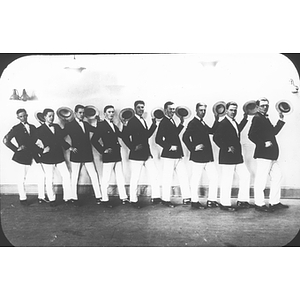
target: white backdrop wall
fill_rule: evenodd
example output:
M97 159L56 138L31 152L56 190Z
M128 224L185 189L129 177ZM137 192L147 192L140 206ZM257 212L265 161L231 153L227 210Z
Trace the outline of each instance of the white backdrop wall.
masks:
M80 73L64 69L75 61L72 55L34 55L21 58L11 63L4 71L0 80L0 100L3 108L0 131L1 138L17 123L16 110L24 107L29 115L29 123L40 126L33 114L37 111L41 111L45 108L51 108L56 111L59 107L66 106L74 109L76 104L93 105L99 109L103 119L103 107L111 103L116 109L115 123L121 128L122 126L117 116L119 111L126 107L133 107L134 100L141 99L146 102L146 123L151 124L151 111L157 107L162 107L166 101L172 101L177 105L186 105L192 112L191 118L185 120L185 126L193 118L197 101L202 101L208 105L205 120L210 126L213 122L212 106L218 101L236 101L239 105L237 120L241 119L243 115L242 107L245 102L266 96L270 101L270 119L274 126L278 119L278 114L274 107L278 100L290 100L294 111L285 116L286 124L277 137L280 148L279 160L284 176L283 187L287 189L300 189L300 136L298 132L300 125L300 103L299 94L292 94L291 78L299 87L299 76L292 62L284 56L279 54L204 55L188 54L154 54L144 55L126 54L122 55L76 55L76 64L87 68ZM0 182L2 188L15 183L13 164L11 160L13 152L0 142L1 161ZM244 158L251 173L252 185L255 171L255 161L253 157L254 145L249 140L247 136L252 116L241 135ZM15 88L21 94L23 87L31 97L34 93L39 99L25 102L8 100ZM161 148L154 143L156 131L149 142L158 170L157 177L161 175L162 166L160 158ZM126 182L129 183L130 173L130 165L128 159L128 150L122 141L122 153ZM101 178L102 170L101 156L94 150L96 166ZM28 175L28 184L35 184L36 166L33 166ZM186 164L190 175L189 152L183 144ZM79 184L91 183L84 169ZM215 67L205 67L201 62L218 60ZM143 171L140 184L149 184L147 174ZM212 142L216 166L218 159L218 147ZM59 184L62 180L56 173L55 182ZM205 175L201 183L207 185L207 179ZM63 127L63 123L56 117L55 121ZM178 185L178 178L174 176L174 185ZM115 179L112 175L111 184L115 184ZM69 154L67 150L66 155L67 161ZM235 178L234 185L238 184Z

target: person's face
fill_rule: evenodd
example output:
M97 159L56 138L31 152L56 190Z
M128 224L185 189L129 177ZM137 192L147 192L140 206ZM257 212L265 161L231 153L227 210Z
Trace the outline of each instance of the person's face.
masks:
M169 118L173 118L175 111L175 104L171 104L173 105L168 105L167 110L166 108L165 113Z
M237 106L235 105L230 105L226 111L227 116L233 119L234 119L237 114Z
M84 108L79 108L77 112L75 112L75 116L80 120L83 120L84 118Z
M135 106L135 111L137 115L141 117L144 113L145 106L143 104L139 104Z
M105 119L106 117L109 121L113 120L115 112L114 108L110 108L106 110L105 115Z
M26 112L22 112L18 114L17 117L20 121L20 122L24 123L28 122L27 121L28 116Z
M269 102L266 100L261 100L259 105L258 108L258 112L263 113L261 114L266 114L268 112L269 106Z
M199 106L196 112L197 116L201 119L203 119L206 113L206 107L204 106Z
M45 115L47 116L44 116L45 122L48 124L52 124L54 120L54 112L49 112Z

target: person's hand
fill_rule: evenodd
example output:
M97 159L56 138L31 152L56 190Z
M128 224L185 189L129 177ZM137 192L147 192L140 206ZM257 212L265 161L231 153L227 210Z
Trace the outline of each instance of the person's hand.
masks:
M171 151L177 151L177 146L176 145L172 145L170 149L168 150Z
M204 145L202 144L200 144L195 147L195 151L200 151L204 149Z
M102 122L102 120L101 120L99 115L98 115L94 118L98 121L96 122Z
M281 112L279 112L279 117L282 122L284 118L284 114Z
M129 120L123 120L122 124L123 122L123 126L125 126L125 128L128 124Z
M228 152L230 153L234 153L235 151L235 150L234 146L230 146L229 148L228 146Z
M267 148L272 146L273 145L271 141L266 141L265 144L266 149Z
M50 147L48 146L46 146L43 150L43 154L48 153L50 151Z
M74 153L77 153L78 151L78 149L76 148L70 147L69 150Z
M21 151L26 149L26 146L22 145L19 147L18 147L17 151Z
M154 118L156 117L152 118L152 123L154 123L155 125L156 121L156 118Z
M218 113L214 113L215 120L217 120L218 122L219 118L219 114Z
M142 149L143 148L142 144L138 144L135 148L134 152L135 151L137 151Z
M112 148L107 148L104 152L104 153L108 153L108 154L112 153Z
M244 119L248 119L248 113L246 112L244 112Z

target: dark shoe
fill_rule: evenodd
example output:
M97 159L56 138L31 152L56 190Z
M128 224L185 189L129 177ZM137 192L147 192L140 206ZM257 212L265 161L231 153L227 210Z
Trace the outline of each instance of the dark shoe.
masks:
M113 206L108 202L110 201L102 201L99 203L107 208L113 208Z
M251 205L249 202L237 201L237 207L242 209L244 208L246 209L254 207L254 205Z
M56 207L57 205L57 201L49 201L50 203L51 208L52 207Z
M100 205L102 200L102 198L96 198L96 204Z
M273 209L285 209L290 207L287 205L285 205L279 202L278 204L268 206L271 207Z
M138 201L136 202L130 202L130 203L134 208L138 209L142 208L141 207Z
M187 198L183 199L183 205L189 205L191 202L191 198Z
M160 198L152 198L150 201L153 205L158 204L162 202L162 199Z
M265 212L274 212L274 209L270 208L272 207L268 207L265 205L261 206L255 205L255 210Z
M199 202L191 202L191 208L196 209L205 209L208 208Z
M172 201L166 201L162 200L161 203L165 206L172 208L176 207L170 202Z
M131 203L129 199L127 198L123 199L121 199L121 203L124 205L130 203Z
M20 204L24 206L29 206L29 205L27 201L28 200L20 200Z
M214 208L219 207L219 203L216 201L212 201L208 200L207 203L207 207L210 208Z
M235 211L238 209L236 207L230 206L225 206L221 204L219 204L219 206L221 210L231 211Z
M38 198L38 202L39 204L44 203L49 203L50 201L44 198Z

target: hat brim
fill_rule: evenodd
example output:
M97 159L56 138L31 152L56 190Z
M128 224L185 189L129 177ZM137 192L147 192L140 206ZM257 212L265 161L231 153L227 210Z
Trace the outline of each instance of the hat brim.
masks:
M37 122L38 120L41 124L45 122L45 120L42 112L35 112L35 115L34 113L36 120L37 118Z
M275 107L278 112L286 114L290 114L292 111L292 107L289 101L285 100L281 100L277 102Z
M257 110L257 108L256 101L252 100L247 102L243 105L243 111L249 115L253 115L256 114Z
M58 117L63 120L69 122L73 120L74 118L74 114L72 110L73 109L71 109L67 107L62 107L58 109L57 112L56 111Z
M220 118L226 114L226 103L224 101L220 101L216 103L215 103L212 109L214 114L218 114Z
M175 111L176 116L180 118L180 117L187 118L191 115L191 113L190 109L184 106L178 106Z
M119 118L121 121L122 122L128 121L134 117L135 113L133 109L131 108L125 108L121 110L119 114Z
M89 119L93 119L97 117L95 116L99 116L99 110L94 106L88 105L90 106L86 106L84 111L85 115L86 118Z
M161 119L163 118L165 114L164 113L163 109L161 108L156 108L152 110L151 114L152 118Z

